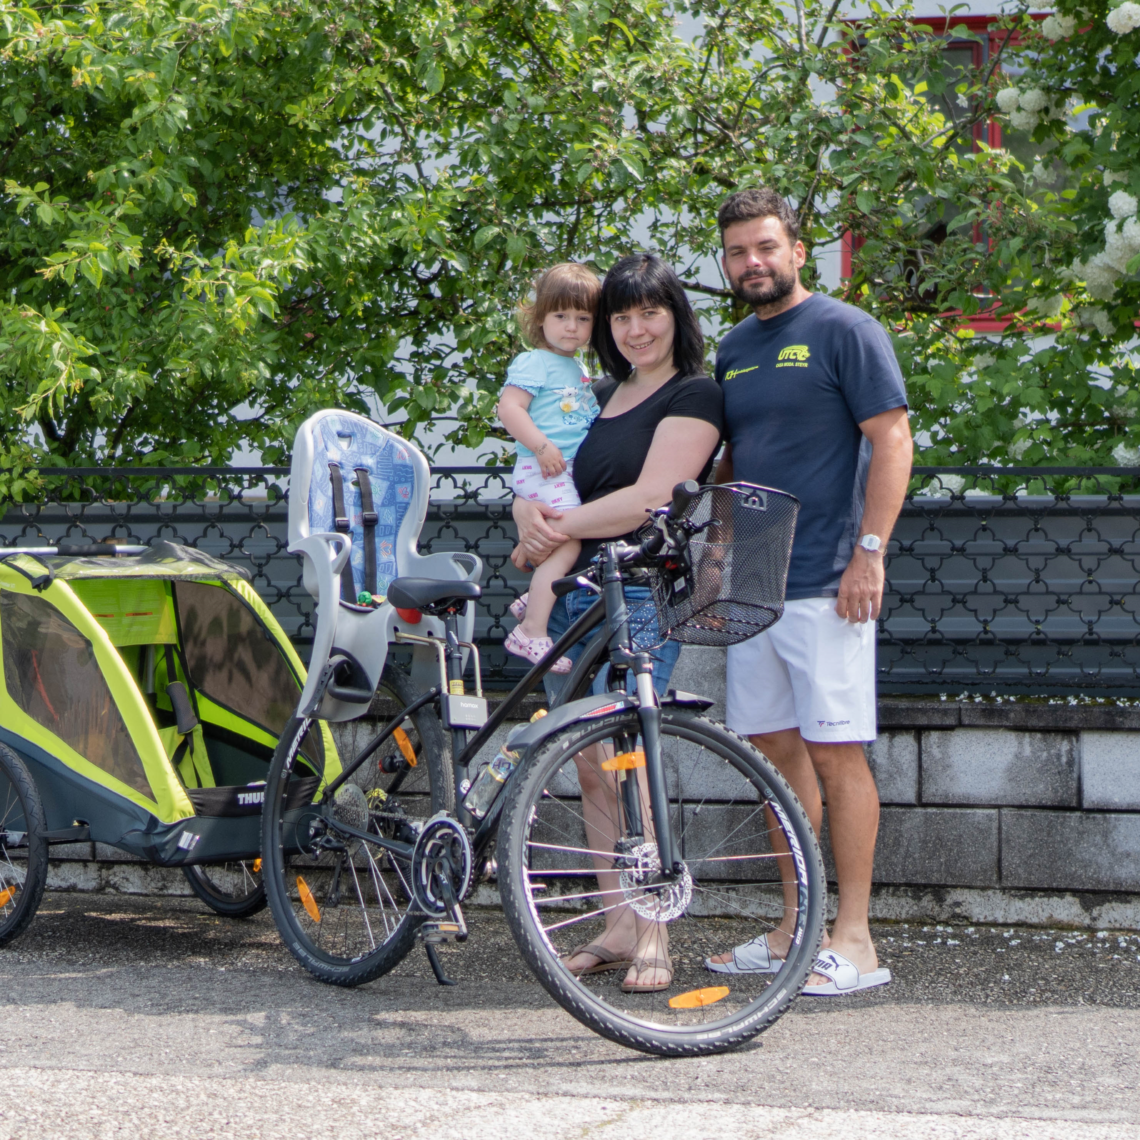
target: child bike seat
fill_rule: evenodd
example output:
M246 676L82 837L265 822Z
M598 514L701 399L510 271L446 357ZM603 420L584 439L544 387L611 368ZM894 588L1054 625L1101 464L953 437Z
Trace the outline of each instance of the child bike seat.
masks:
M431 468L416 446L365 417L348 411L331 409L316 413L302 424L294 443L289 496L289 551L302 556L304 586L317 600L317 622L307 679L297 714L333 721L349 721L367 712L368 700L340 701L328 692L329 683L342 692L373 693L378 684L396 627L404 625L395 608L421 610L433 603L401 602L390 596L391 583L399 576L414 583L429 580L457 602L479 597L480 558L464 551L421 555L416 547L428 507ZM416 634L444 636L443 621L430 613L415 625ZM474 629L474 612L468 605L460 618L460 638L470 642Z

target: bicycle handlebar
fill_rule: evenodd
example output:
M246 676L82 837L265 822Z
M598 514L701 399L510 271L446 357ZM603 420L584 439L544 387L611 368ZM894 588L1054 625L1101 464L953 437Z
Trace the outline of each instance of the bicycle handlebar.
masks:
M672 493L672 500L669 510L669 518L676 519L682 515L689 505L700 493L700 486L695 480L689 479L675 486Z

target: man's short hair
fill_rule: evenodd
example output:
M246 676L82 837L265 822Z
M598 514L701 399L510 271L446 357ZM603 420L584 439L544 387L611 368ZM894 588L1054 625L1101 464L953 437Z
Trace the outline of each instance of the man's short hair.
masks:
M717 218L723 244L724 231L730 226L742 222L769 217L778 217L792 245L800 239L800 224L797 214L783 197L765 186L737 191L730 195L719 208Z

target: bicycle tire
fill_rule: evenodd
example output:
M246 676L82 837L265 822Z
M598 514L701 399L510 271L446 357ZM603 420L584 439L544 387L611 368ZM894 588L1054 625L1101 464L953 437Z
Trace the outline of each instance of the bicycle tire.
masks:
M45 838L46 824L41 800L35 782L23 760L10 748L0 743L0 946L6 945L23 933L36 914L46 885L48 866L48 845Z
M267 907L265 887L260 874L260 860L242 860L218 864L183 866L183 872L194 894L218 915L231 918L248 918Z
M648 875L657 846L623 848L634 855L606 854L610 876L624 865L630 878L598 879L598 831L591 846L581 783L575 800L575 755L592 744L613 740L636 741L639 727L635 710L572 724L550 737L516 772L506 788L499 835L500 885L505 915L524 959L553 999L590 1029L622 1045L659 1056L692 1056L716 1053L742 1045L773 1024L797 997L810 975L823 934L826 888L821 854L811 824L787 782L751 744L703 716L683 710L664 709L661 722L671 813L689 878L687 901L683 878L672 893ZM577 937L602 926L606 909L633 917L634 903L654 919L634 918L670 961L667 990L651 994L625 994L620 988L625 972L572 975L564 964ZM782 965L772 974L727 976L709 973L705 960L739 942L740 926L765 934L784 921L794 925L794 940ZM792 920L784 909L779 877L746 881L778 864L746 861L788 859L797 899ZM752 841L745 824L755 817L766 828ZM788 843L786 855L779 854L771 839L774 833ZM715 758L717 767L699 768L697 757ZM724 885L724 875L739 877L738 886ZM777 910L781 919L763 918L763 910ZM586 888L577 895L574 875Z
M342 853L315 852L301 819L321 797L316 784L300 806L290 805L289 796L297 797L295 776L302 743L312 722L293 718L283 732L270 767L263 810L263 876L269 905L281 937L292 954L315 977L328 984L351 987L367 983L394 968L410 952L425 915L415 911L407 868L361 840L346 840ZM374 755L350 781L364 793L367 803L367 830L414 838L416 824L442 811L454 812L455 791L449 744L433 706L424 706L410 718L415 735L416 767L390 779L383 774ZM389 665L378 686L405 708L418 696L406 671ZM341 877L355 894L355 909L340 904ZM335 840L335 820L327 826ZM376 788L388 797L380 800Z

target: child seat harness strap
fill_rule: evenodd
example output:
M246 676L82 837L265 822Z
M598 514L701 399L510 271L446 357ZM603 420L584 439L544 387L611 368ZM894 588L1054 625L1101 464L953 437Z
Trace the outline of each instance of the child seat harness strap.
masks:
M337 533L350 534L352 527L346 511L342 472L338 464L331 461L328 465L334 508L334 526ZM351 564L351 559L347 559L341 570L341 596L343 601L355 603L357 599Z
M378 521L378 515L374 508L373 498L368 469L359 467L355 469L360 491L364 540L364 559L365 571L364 590L375 595L377 587L376 532Z

